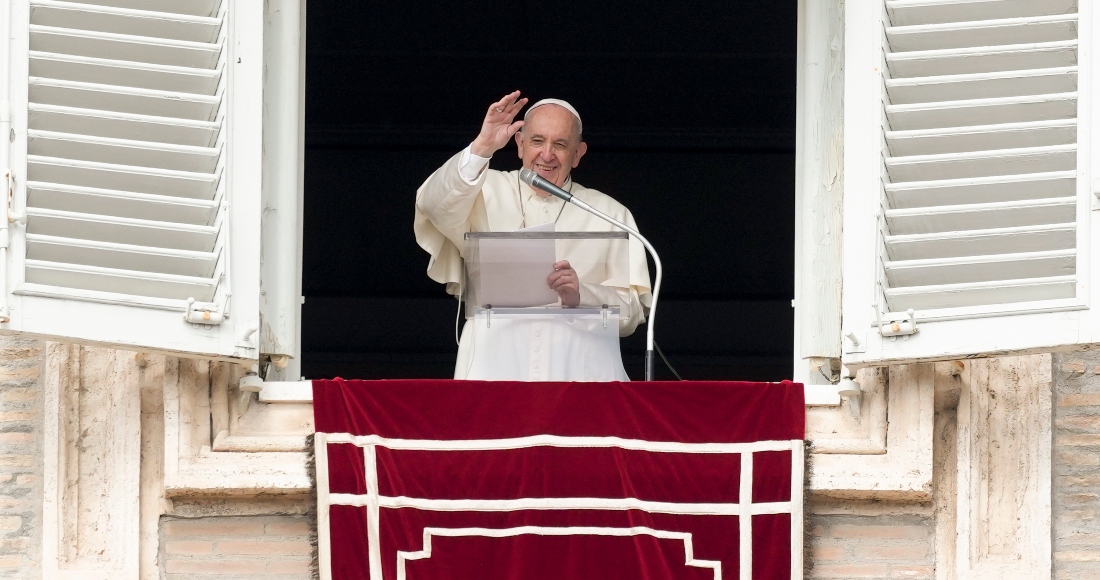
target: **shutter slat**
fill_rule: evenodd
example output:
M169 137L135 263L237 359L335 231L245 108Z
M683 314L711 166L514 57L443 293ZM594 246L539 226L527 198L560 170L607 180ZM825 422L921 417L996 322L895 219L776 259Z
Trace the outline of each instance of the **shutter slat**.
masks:
M28 155L28 180L39 181L49 181L57 183L140 193L154 192L159 195L167 195L198 199L214 199L220 180L220 175L169 170Z
M891 51L904 52L926 50L1063 41L1078 38L1077 15L1058 15L1016 18L999 20L971 22L952 22L939 24L906 26L890 26L885 29Z
M990 282L1004 279L1006 271L1013 273L1018 279L1066 276L1075 272L1076 254L1074 250L1053 251L954 258L940 258L928 260L888 261L884 264L888 280L893 288L978 282Z
M888 289L886 295L892 307L901 311L909 309L923 310L966 307L990 304L1007 304L1019 302L1031 302L1071 298L1075 296L1076 276L1061 276L1057 277L1015 280Z
M1072 196L1076 194L1076 171L1050 173L1025 175L1014 175L966 179L917 181L905 183L891 183L886 185L886 196L892 208L914 208L919 207L1018 201Z
M33 181L27 183L28 205L36 208L148 220L161 220L170 215L175 222L196 225L213 225L218 209L218 202L214 200L201 200L159 195L145 194Z
M209 278L180 276L71 264L40 261L28 259L26 263L26 279L30 283L73 288L127 295L134 295L181 300L194 298L198 301L208 301L213 299L217 281Z
M886 110L891 130L911 130L968 126L999 123L1012 123L1077 118L1077 93L1060 93L1044 95L919 103L900 105L887 105Z
M960 231L980 225L986 228L999 228L1069 223L1075 219L1076 197L981 204L965 204L907 209L892 209L886 211L886 219L892 234L899 235Z
M930 175L945 179L953 179L987 177L1015 173L1036 173L1073 170L1077 162L1077 145L1058 145L1053 146L1018 149L923 155L903 157L891 157L886 160L886 166L892 182L920 181Z
M141 35L176 40L199 42L211 42L217 38L221 23L219 18L188 15L112 6L47 0L31 0L31 19L37 24L65 28L75 28L92 31L120 34Z
M197 147L79 135L75 134L30 130L28 134L28 153L33 155L112 164L190 172L212 173L216 170L220 157L220 149L215 147Z
M193 94L214 95L218 87L221 75L219 70L212 70L152 64L143 64L92 57L85 57L32 51L30 55L30 72L31 76L115 86L141 88Z
M147 220L33 208L27 211L27 233L96 241L203 252L214 249L220 227L215 226L204 226Z
M221 104L221 97L170 91L162 91L129 87L117 87L108 85L31 77L29 91L31 100L36 103L97 109L109 111L133 113L152 116L170 117L213 122Z
M1076 223L972 230L922 234L886 235L885 242L888 259L893 261L1001 254L1072 249L1076 243Z
M50 27L31 24L30 29L30 49L41 52L76 55L144 63L201 68L212 68L217 65L222 51L220 43L204 43L153 38L149 37Z
M142 141L158 141L162 143L203 147L211 147L216 143L221 127L220 122L200 121L105 111L52 105L35 104L29 107L29 129L73 133L92 136Z
M186 15L197 16L216 16L222 0L82 0L83 4L108 6Z
M1077 40L991 47L979 47L894 53L887 55L887 61L892 78L907 78L937 75L970 74L1074 66L1077 62Z
M933 76L888 80L886 84L891 103L898 105L958 100L969 100L1040 95L1075 92L1078 87L1078 71L1076 66L1046 69L1010 71L1004 72Z
M87 240L35 234L29 234L27 238L27 259L58 263L74 263L92 266L195 277L212 277L217 263L218 253L188 251L123 244L99 242Z
M1017 149L1072 144L1077 142L1077 124L1075 119L1019 123L1008 123L970 127L957 127L942 129L903 131L887 131L886 136L890 153L895 156L907 156L984 151L999 149Z
M892 25L912 25L990 20L1076 13L1077 0L889 0L885 3Z

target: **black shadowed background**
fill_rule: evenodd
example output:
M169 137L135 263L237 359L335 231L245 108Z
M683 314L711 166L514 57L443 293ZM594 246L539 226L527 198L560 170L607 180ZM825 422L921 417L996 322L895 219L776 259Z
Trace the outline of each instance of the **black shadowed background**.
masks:
M308 378L448 378L454 370L456 301L425 275L428 256L416 245L412 230L414 191L431 172L474 139L488 105L516 88L533 100L552 96L570 101L582 114L589 151L573 175L578 182L611 195L631 209L641 230L660 252L666 270L656 326L656 340L684 379L775 380L791 377L794 226L794 141L796 58L796 3L737 0L670 2L486 2L310 2L307 18L303 374ZM622 343L625 366L633 378L641 379L645 329L641 327ZM519 168L514 145L495 154L490 166L504 170ZM657 379L673 377L658 363Z

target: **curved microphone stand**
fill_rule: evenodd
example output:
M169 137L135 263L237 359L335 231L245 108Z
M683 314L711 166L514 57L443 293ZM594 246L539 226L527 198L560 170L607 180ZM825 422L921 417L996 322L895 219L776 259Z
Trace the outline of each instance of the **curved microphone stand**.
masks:
M663 267L661 261L654 248L644 236L636 230L596 209L538 175L534 171L525 168L520 171L520 179L529 185L535 187L562 199L624 230L639 240L654 259L656 271L647 326L645 362L645 381L653 381L654 329L654 322L657 303L663 275Z

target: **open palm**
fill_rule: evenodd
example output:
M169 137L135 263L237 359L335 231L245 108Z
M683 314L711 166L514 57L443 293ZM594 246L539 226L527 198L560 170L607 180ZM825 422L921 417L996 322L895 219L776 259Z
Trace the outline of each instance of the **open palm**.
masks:
M515 117L527 102L528 98L519 98L520 91L514 91L493 104L488 109L480 133L471 146L471 152L481 157L488 157L506 145L523 125L524 121L514 121Z

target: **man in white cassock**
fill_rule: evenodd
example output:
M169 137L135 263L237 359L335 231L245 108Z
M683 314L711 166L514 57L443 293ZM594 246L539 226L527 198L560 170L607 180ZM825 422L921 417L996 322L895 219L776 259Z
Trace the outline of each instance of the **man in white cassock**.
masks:
M583 201L630 226L637 227L629 210L607 195L574 182L569 175L586 152L580 116L568 102L547 98L532 104L521 121L514 120L529 100L516 91L489 106L480 132L473 142L432 174L417 191L414 230L419 245L430 254L427 272L430 278L445 285L449 294L461 296L464 281L463 258L466 232L508 232L551 223L557 232L603 232L622 231L596 216L519 180L519 171L505 172L488 169L490 157L514 138L522 165ZM503 379L535 381L599 381L628 380L620 356L594 357L581 336L571 335L567 325L533 324L515 328L506 348L488 338L493 329L467 322L462 330L455 373L455 379ZM588 256L562 254L545 281L565 307L615 305L620 307L619 336L629 336L645 319L650 301L650 279L643 246L633 237L629 239L628 274L615 280L603 280L601 260Z

